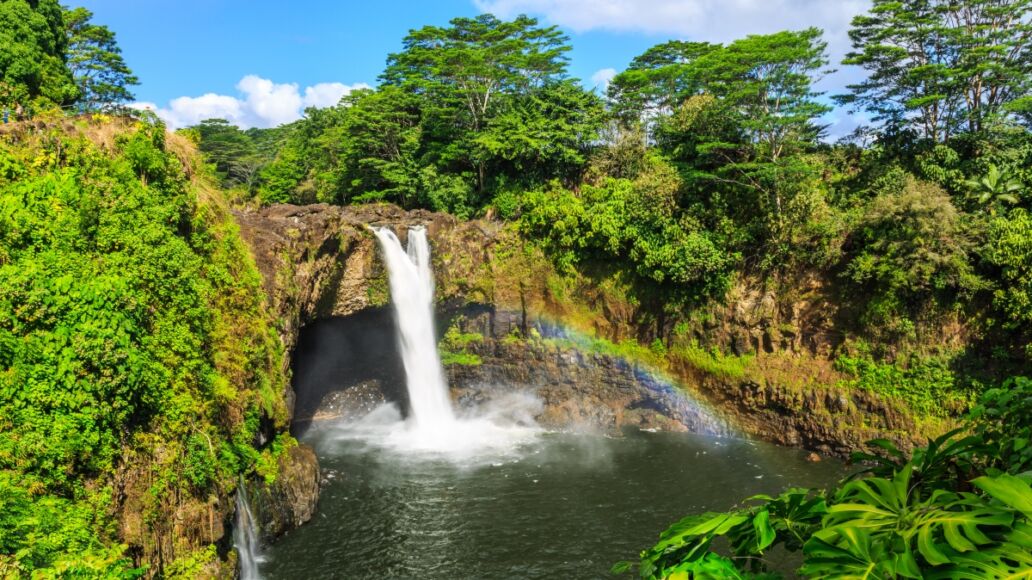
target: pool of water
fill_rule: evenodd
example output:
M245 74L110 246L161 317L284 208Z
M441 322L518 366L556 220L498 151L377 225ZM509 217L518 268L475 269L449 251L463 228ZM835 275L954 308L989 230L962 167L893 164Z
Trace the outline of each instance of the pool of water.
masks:
M776 493L790 486L825 486L843 475L843 465L837 461L807 462L805 452L757 442L668 433L627 432L619 438L593 434L540 432L516 440L504 448L492 447L482 453L458 457L381 447L362 438L337 436L332 428L309 430L304 439L315 446L327 481L314 520L290 533L265 551L261 572L265 579L366 578L480 579L545 578L602 578L616 561L635 558L640 550L653 544L662 530L687 513L728 509L751 494Z

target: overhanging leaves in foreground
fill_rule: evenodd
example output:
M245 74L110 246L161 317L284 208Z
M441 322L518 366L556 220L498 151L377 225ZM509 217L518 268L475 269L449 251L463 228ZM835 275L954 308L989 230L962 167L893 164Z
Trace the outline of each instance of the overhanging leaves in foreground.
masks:
M908 461L888 442L878 443L892 459L880 461L867 472L887 475L847 480L831 495L805 490L791 490L777 497L757 496L750 499L755 505L725 513L710 513L684 518L661 535L659 544L642 553L640 572L643 578L734 578L779 577L763 556L776 544L789 551L803 551L802 574L811 578L885 580L904 578L923 579L1032 579L1032 474L1011 475L983 462L990 446L970 437L958 438L955 431L935 440ZM714 550L714 539L727 537L729 550ZM972 471L989 474L969 480L961 475Z

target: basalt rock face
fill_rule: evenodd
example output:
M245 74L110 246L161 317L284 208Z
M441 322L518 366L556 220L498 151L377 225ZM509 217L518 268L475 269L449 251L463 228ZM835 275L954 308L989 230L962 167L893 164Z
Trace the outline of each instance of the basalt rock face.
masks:
M270 484L259 482L248 484L251 508L259 526L261 541L270 542L287 531L294 529L308 521L314 515L318 500L320 475L318 461L313 450L305 445L289 448L280 458L276 480Z
M491 260L491 252L500 228L497 224L482 222L464 222L448 215L421 210L405 211L396 206L383 204L345 207L318 204L306 206L274 205L255 211L238 211L234 214L259 268L271 310L279 316L281 339L288 352L293 351L301 326L320 318L347 316L369 308L389 304L389 295L386 272L379 258L375 239L369 227L390 226L404 242L410 227L426 227L434 245L434 264L439 298L492 301L494 292L469 284Z
M847 300L835 294L830 284L819 276L804 274L793 280L781 280L776 291L765 280L742 278L733 287L722 305L712 305L702 322L696 322L690 330L699 344L753 359L746 377L732 377L710 374L674 358L672 373L716 406L735 416L738 427L751 435L782 445L799 446L833 455L848 456L873 439L889 439L906 452L924 443L927 435L906 406L870 392L836 386L847 378L836 371L831 361L842 346L845 322L856 317L848 312ZM944 327L938 338L942 344L955 344L964 339L960 334Z
M229 528L234 512L233 499L215 493L204 499L182 501L167 494L159 497L163 504L159 511L170 516L147 522L146 514L154 511L155 494L151 491L155 483L149 465L160 460L156 456L135 453L123 459L124 463L133 467L119 470L114 479L114 497L121 507L118 522L121 541L130 546L132 555L139 561L151 564L151 568L158 570L200 546L215 544L222 554L229 551ZM198 578L218 578L231 577L234 569L227 561L219 560L208 565L199 573Z
M557 425L581 422L604 429L626 425L723 433L730 422L738 433L840 455L858 448L869 438L888 437L909 448L914 425L908 414L873 395L833 387L841 378L828 361L841 342L840 308L819 278L808 278L781 284L782 290L773 292L760 280L740 280L723 305L715 306L688 330L700 344L736 354L754 356L760 370L776 361L790 361L794 369L781 373L752 373L745 377L718 376L674 360L669 371L691 394L680 402L660 396L648 373L620 361L506 338L512 334L527 338L531 327L542 321L564 319L571 298L598 313L594 324L597 334L615 341L631 336L650 338L633 322L641 318L633 306L608 300L602 292L557 299L540 271L542 262L513 266L511 256L520 252L518 238L494 221L461 221L447 215L424 211L405 211L390 205L336 207L279 205L235 214L262 274L270 306L279 319L281 339L288 352L293 353L303 326L321 319L347 317L389 305L388 282L370 226L390 226L403 241L410 227L425 226L431 240L438 301L448 311L479 304L483 314L476 330L485 336L483 343L471 347L482 364L448 369L459 404L486 400L513 389L504 385L531 385L545 405L539 420ZM346 388L362 384L362 396L326 392L304 405L302 421L348 413L350 405L392 396L360 376ZM678 407L693 398L716 409L715 415ZM293 411L293 392L285 395Z
M462 406L479 406L515 391L531 392L540 398L544 406L536 421L548 427L567 428L581 426L613 432L625 426L720 435L748 435L781 445L803 447L823 454L847 457L872 439L887 438L907 452L920 442L914 436L919 430L910 414L872 393L835 387L837 376L827 360L809 356L770 356L754 362L746 376L737 377L705 372L675 357L668 373L685 388L673 388L670 379L617 357L582 352L541 340L514 340L511 328L532 328L534 335L549 334L549 323L511 311L470 312L468 308L459 317L461 331L478 333L485 338L466 346L465 353L477 356L480 364L448 366L447 371L454 399Z
M484 337L466 346L464 352L477 358L477 364L451 364L446 370L453 397L459 408L490 408L493 402L519 395L533 395L539 405L533 419L540 425L551 428L616 432L625 427L689 432L721 436L733 434L730 419L652 370L617 357L581 351L575 348L538 339L516 339L518 334L540 336L549 329L548 323L519 311L477 307L466 307L450 314L461 331Z
M683 367L674 370L684 381L695 386L699 393L717 407L733 416L737 428L756 437L781 445L802 447L828 455L847 457L854 451L866 448L867 442L873 439L889 439L907 453L922 443L917 436L919 430L909 412L872 393L827 385L802 389L782 383L775 379L733 378L707 374L693 368Z
M709 316L702 322L696 323L691 330L700 343L719 347L723 351L741 355L758 355L787 353L825 358L830 356L840 344L843 332L836 327L840 309L827 284L819 277L805 275L794 280L782 281L780 291L769 288L764 279L741 278L730 290L723 305L713 305L708 310Z
M453 396L459 408L490 408L492 403L521 394L533 395L540 405L533 417L537 424L551 428L616 432L625 427L722 435L733 434L728 421L651 371L610 356L583 353L575 349L520 341L485 340L466 351L479 357L480 363L475 365L449 365L447 372Z

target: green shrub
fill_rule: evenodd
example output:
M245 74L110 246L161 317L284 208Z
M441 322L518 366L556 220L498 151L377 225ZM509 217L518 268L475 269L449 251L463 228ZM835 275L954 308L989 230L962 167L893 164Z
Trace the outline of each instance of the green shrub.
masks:
M477 366L481 365L483 361L479 355L472 353L458 352L444 351L440 353L442 364L447 366L449 365L468 366Z
M860 321L875 331L884 330L899 337L912 338L915 330L915 321L930 309L951 309L960 297L967 297L984 286L972 267L970 256L975 246L967 224L946 193L936 186L909 178L901 192L880 195L871 202L849 242L850 252L844 277L868 298Z
M687 345L678 345L672 349L671 354L685 361L694 367L708 374L735 379L745 378L752 357L744 356L726 355L716 348L706 350L693 341Z
M1016 474L1032 471L1032 379L1025 377L1014 377L1003 382L1000 387L988 390L982 396L971 414L974 424L975 432L988 448L987 456L998 463L998 467Z
M635 181L624 179L606 179L599 185L584 184L577 195L555 183L548 189L529 192L523 198L520 228L523 233L536 238L561 271L568 272L578 265L625 263L641 285L666 301L676 304L723 296L730 282L730 271L738 257L720 247L719 239L677 208L676 201L678 183L676 173L661 161L657 161Z
M1032 322L1032 216L1025 209L1019 209L1012 212L1007 216L994 219L990 224L987 244L984 251L984 257L998 272L999 282L994 294L994 304L1001 315L1000 320L1001 326L1019 333L1030 356L1032 356L1032 333L1028 330Z
M483 342L484 336L478 333L464 333L458 328L463 319L459 318L448 328L438 345L438 349L442 364L447 365L474 366L482 364L482 360L477 354L466 352L471 345Z
M852 377L844 382L844 386L864 390L905 401L912 411L924 416L949 417L967 410L973 401L972 392L960 386L954 371L950 368L951 358L943 356L933 357L912 356L906 361L889 363L876 361L869 353L861 353L856 356L839 356L835 362L835 369Z

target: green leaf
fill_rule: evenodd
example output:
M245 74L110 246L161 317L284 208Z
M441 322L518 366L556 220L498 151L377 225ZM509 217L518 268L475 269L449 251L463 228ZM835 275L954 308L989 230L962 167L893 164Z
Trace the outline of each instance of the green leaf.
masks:
M1032 487L1025 481L1008 473L995 477L980 477L972 481L973 484L987 493L995 499L1020 512L1027 518L1032 520Z
M851 530L841 537L846 541L841 546L824 538L828 535L819 532L806 543L804 550L806 560L800 572L805 575L821 578L832 578L866 580L888 580L897 578L891 567L890 560L883 546L872 544L869 536L858 530Z
M756 548L757 552L761 552L773 543L776 537L775 531L770 524L770 515L768 509L761 509L756 515L753 520L753 525L758 538Z

